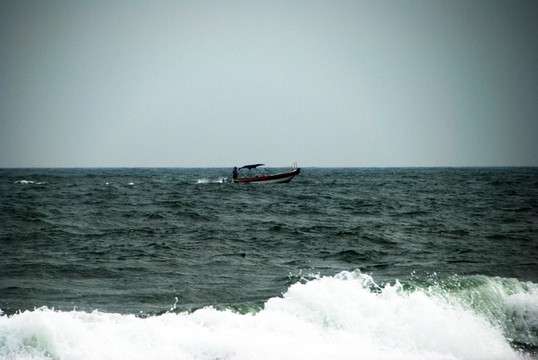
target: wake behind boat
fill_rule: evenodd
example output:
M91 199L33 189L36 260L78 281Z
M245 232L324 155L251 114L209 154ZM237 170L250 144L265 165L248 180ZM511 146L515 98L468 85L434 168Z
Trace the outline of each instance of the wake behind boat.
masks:
M295 163L292 168L286 171L277 173L271 173L266 169L259 169L257 168L266 164L252 164L250 165L246 165L239 168L234 167L232 179L224 179L225 182L238 183L289 183L294 177L300 173L300 167L299 169Z

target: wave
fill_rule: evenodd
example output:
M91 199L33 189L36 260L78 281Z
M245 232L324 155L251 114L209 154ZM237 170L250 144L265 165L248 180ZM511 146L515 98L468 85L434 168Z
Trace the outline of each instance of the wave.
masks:
M101 312L61 311L45 308L0 317L0 357L7 359L145 359L149 358L208 359L489 359L527 359L535 357L538 335L538 293L536 284L509 279L474 276L440 281L433 279L417 279L380 286L371 277L358 271L342 272L334 276L304 278L290 286L281 297L270 298L263 305L207 307L191 311L179 310L175 304L167 313L144 317Z
M33 180L26 180L22 179L14 182L15 184L30 185L45 185L48 183L44 182L37 182Z
M223 183L227 183L226 179L220 178L222 179L213 180L205 178L202 178L197 180L197 184L206 184Z

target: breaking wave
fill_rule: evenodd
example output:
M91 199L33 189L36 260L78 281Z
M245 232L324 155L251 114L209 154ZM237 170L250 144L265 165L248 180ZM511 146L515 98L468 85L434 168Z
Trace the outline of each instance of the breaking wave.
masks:
M48 183L44 182L39 182L32 180L28 180L23 179L15 181L15 184L28 185L45 185Z
M189 311L174 306L167 313L144 317L101 312L61 311L45 308L0 317L0 357L4 359L162 359L167 358L188 359L443 359L527 359L535 357L538 344L538 293L536 284L513 279L493 278L484 276L456 277L447 280L415 279L383 285L377 285L371 277L356 270L331 276L303 278L294 284L280 297L269 298L262 306L218 306Z

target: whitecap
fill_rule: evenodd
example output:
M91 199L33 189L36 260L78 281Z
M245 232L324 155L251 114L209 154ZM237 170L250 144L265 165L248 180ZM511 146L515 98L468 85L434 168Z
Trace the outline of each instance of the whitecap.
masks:
M21 184L26 185L31 184L35 184L35 182L31 180L26 180L22 179L24 180L18 180L14 182L17 184Z
M356 271L295 283L282 296L269 299L262 310L255 313L240 314L228 309L223 311L208 307L189 313L175 313L176 303L171 312L146 318L95 311L89 313L77 311L63 312L43 308L0 318L0 357L24 359L144 359L151 358L210 359L396 359L522 359L523 355L512 349L499 328L482 316L443 297L436 296L425 290L405 291L397 280L393 285L378 286L371 277Z

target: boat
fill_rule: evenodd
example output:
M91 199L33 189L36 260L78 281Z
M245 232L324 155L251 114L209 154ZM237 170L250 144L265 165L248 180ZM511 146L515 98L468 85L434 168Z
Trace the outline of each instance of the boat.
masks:
M300 169L295 163L291 169L277 173L271 173L266 169L259 169L257 168L266 164L252 164L243 166L238 169L234 168L234 172L237 171L237 176L232 179L224 179L225 182L238 183L287 183L300 173Z

